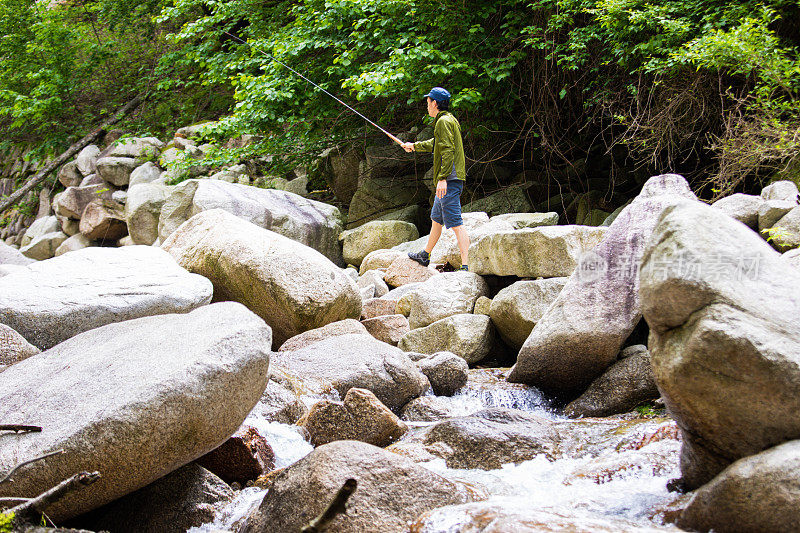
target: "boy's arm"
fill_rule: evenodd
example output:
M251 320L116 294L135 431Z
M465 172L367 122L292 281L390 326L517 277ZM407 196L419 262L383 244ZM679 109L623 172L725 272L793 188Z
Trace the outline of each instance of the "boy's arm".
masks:
M432 138L424 141L420 141L413 143L413 150L420 152L430 152L433 150L434 142L434 138Z

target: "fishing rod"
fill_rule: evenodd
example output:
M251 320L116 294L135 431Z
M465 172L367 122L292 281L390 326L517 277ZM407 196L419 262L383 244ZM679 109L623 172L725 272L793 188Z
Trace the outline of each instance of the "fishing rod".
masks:
M224 33L239 42L248 46L257 52L261 53L290 71L320 90L324 93L338 102L376 128L388 136L393 141L402 146L404 142L362 114L340 99L317 84L299 72L295 70L268 53L254 46L241 38L226 31Z

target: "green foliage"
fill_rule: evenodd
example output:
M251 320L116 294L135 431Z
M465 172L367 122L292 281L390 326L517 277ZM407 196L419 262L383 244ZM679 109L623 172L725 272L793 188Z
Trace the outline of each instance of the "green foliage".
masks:
M15 517L13 513L8 513L0 512L0 533L11 533L14 528L14 519Z

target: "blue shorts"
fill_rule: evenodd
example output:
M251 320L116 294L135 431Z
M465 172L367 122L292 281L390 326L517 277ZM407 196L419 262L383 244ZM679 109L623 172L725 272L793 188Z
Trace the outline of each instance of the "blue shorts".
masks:
M447 179L447 190L445 196L441 199L436 196L430 215L432 220L449 228L457 227L463 224L461 213L461 209L460 196L464 186L464 181L457 179Z

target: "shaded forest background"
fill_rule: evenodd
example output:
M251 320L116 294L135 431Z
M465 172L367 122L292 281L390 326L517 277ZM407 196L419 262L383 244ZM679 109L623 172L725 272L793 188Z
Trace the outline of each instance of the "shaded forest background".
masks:
M433 86L446 86L453 94L453 110L463 125L469 166L495 169L470 185L483 194L523 182L533 203L573 216L579 198L587 209L613 210L635 194L647 176L671 171L683 174L702 197L710 199L734 192L757 192L768 180L800 178L800 2L783 0L749 1L696 0L649 2L642 0L507 0L503 1L405 0L0 0L0 151L6 161L21 152L34 162L52 158L137 94L149 98L121 127L135 135L169 136L179 127L206 120L220 120L206 135L220 139L252 134L257 141L243 148L219 149L208 156L220 165L264 154L276 155L275 165L310 164L313 187L325 187L313 181L313 162L324 148L334 145L367 145L387 142L380 132L267 57L272 55L338 95L392 132L418 131L425 125L423 95Z

